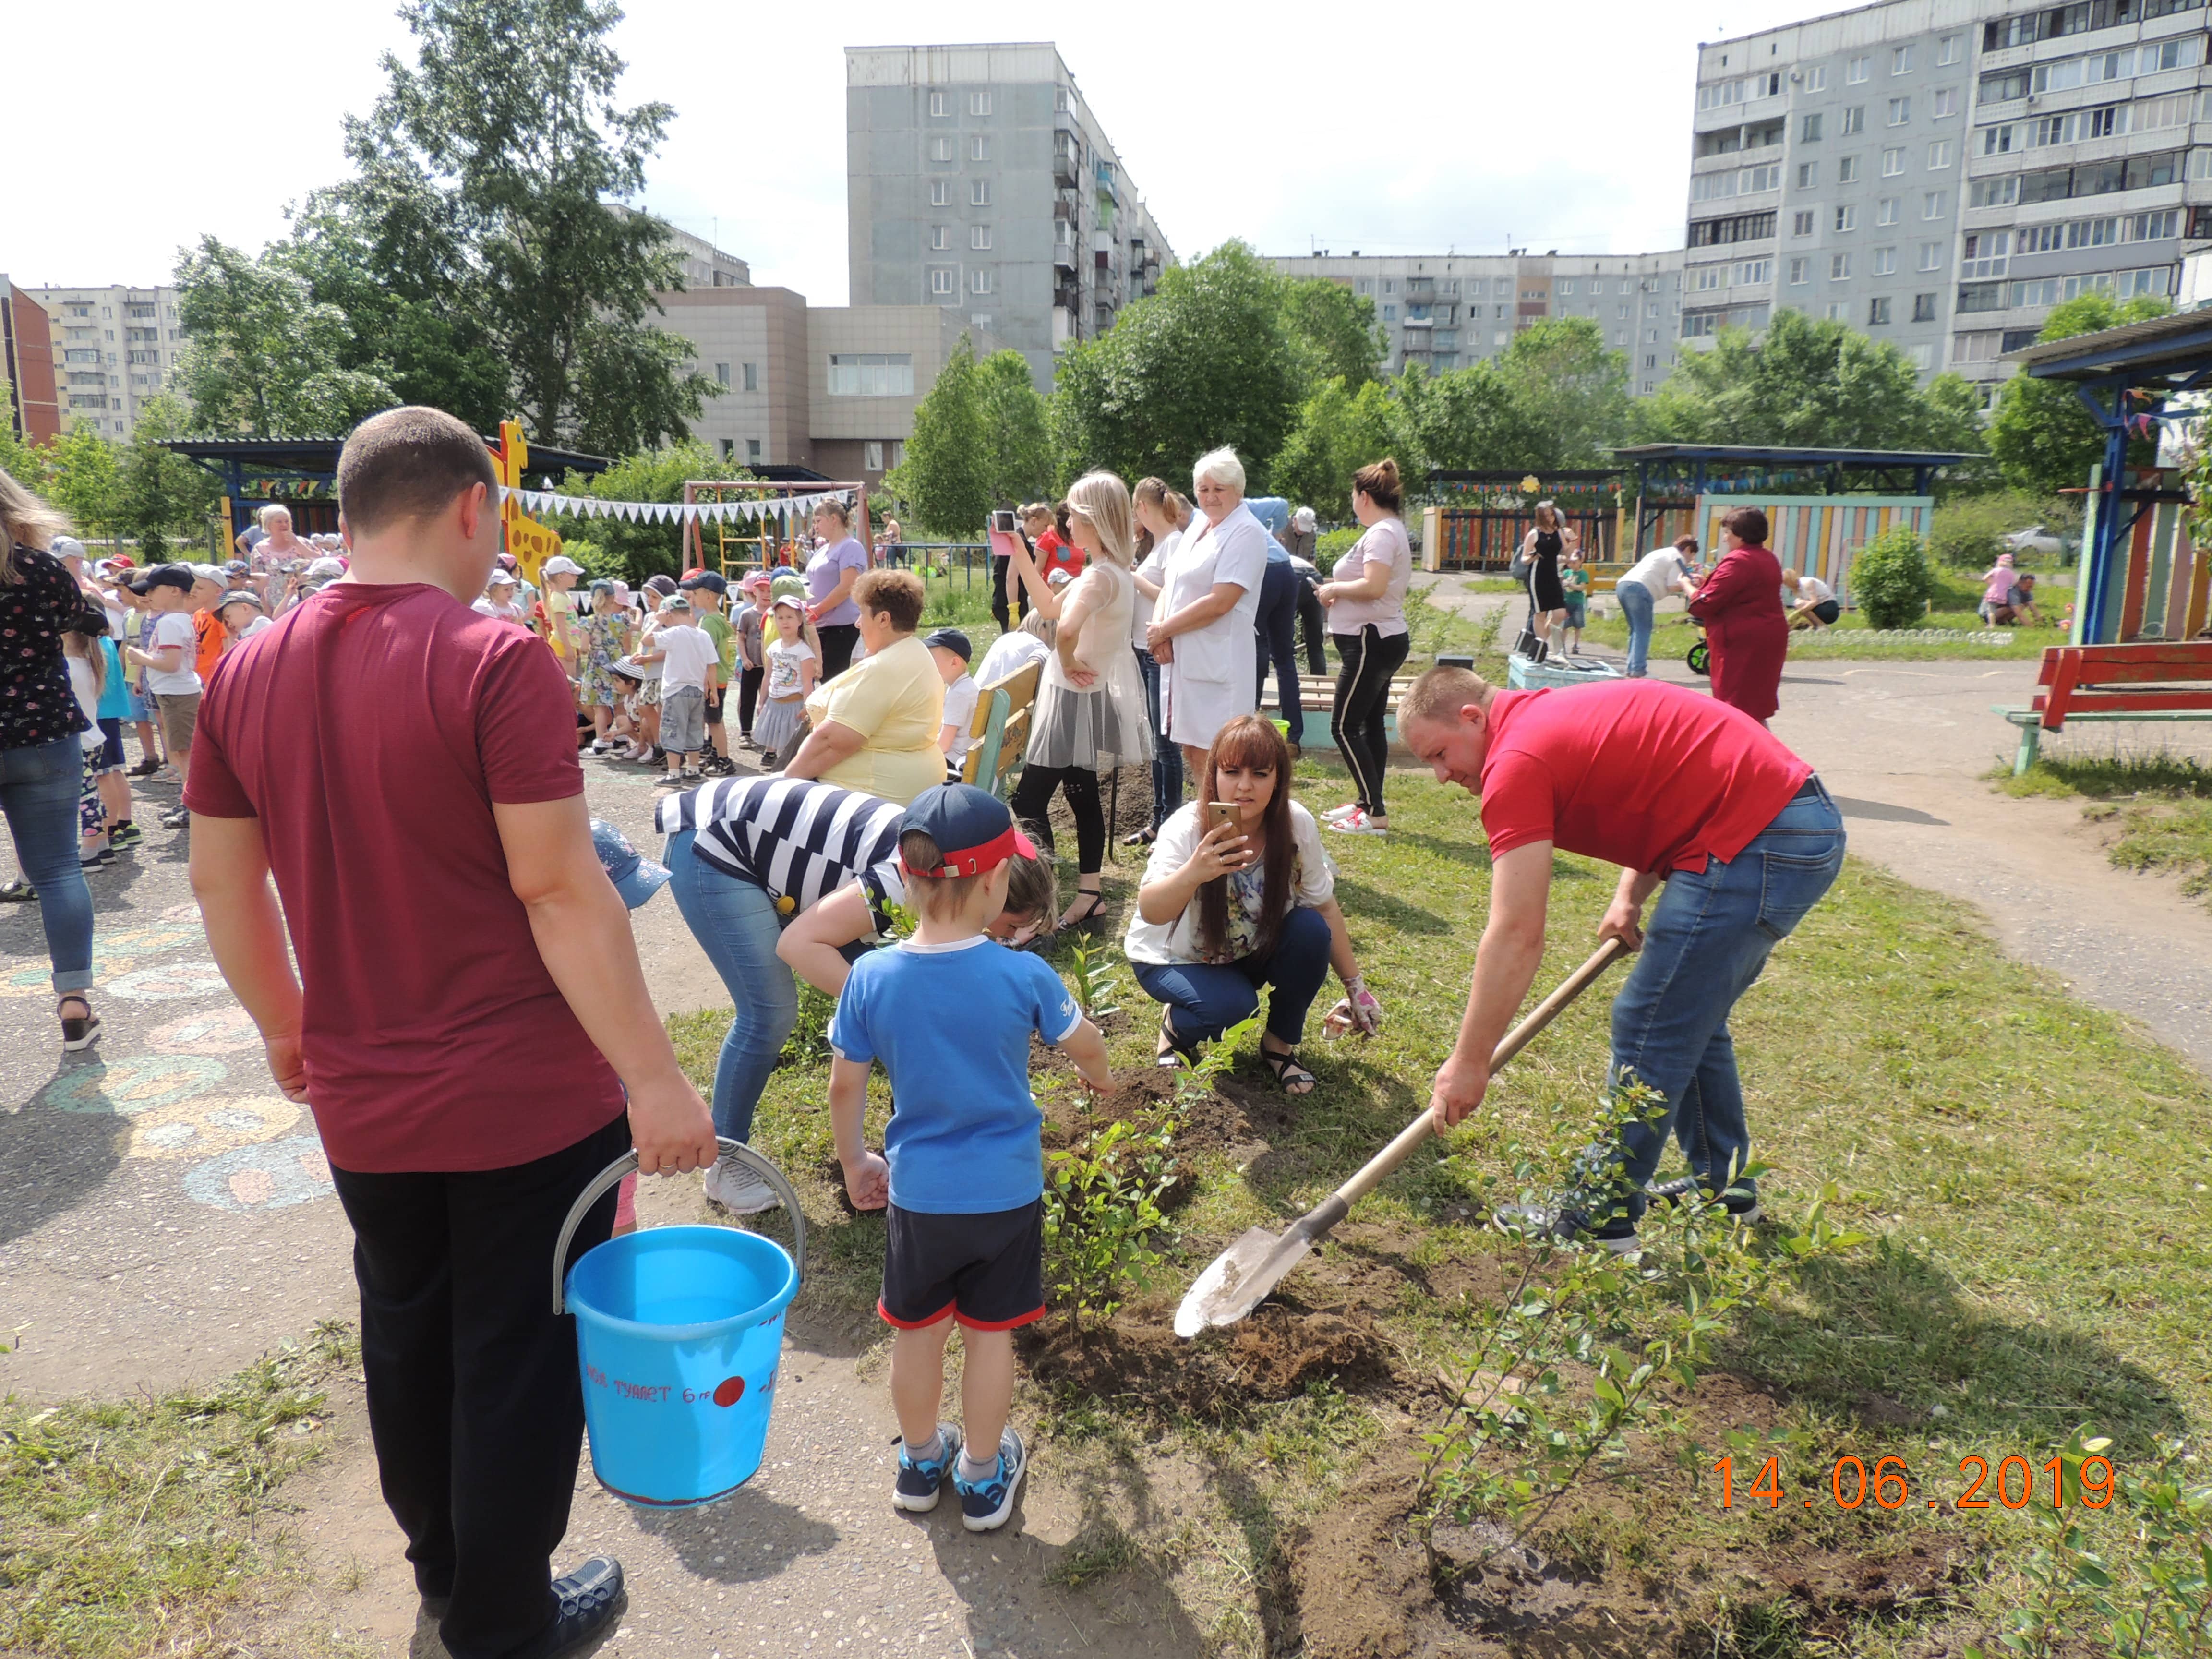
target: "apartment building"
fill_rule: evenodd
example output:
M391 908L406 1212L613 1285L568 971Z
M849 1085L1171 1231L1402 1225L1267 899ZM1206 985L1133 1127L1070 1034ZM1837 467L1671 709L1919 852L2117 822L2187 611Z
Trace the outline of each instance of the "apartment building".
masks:
M848 192L850 299L854 307L935 305L1024 352L1040 390L1051 388L1055 353L1107 331L1128 301L1152 293L1173 252L1054 44L848 48Z
M64 425L86 422L105 436L121 442L131 440L137 413L147 401L164 390L184 339L177 317L175 288L107 287L35 288L26 290L48 316L58 400Z
M1984 0L1892 0L1699 48L1681 334L1692 347L1729 324L1760 327L1778 306L1840 320L1901 347L1925 375L1950 367L1990 391L2011 370L2000 356L2032 339L2056 303L2093 291L2124 297L2172 292L2181 237L2212 233L2212 151L2192 147L2206 80L2206 0L2091 0L2027 9Z
M1388 374L1415 363L1439 374L1496 356L1519 331L1546 317L1584 316L1598 325L1607 345L1628 357L1631 391L1638 396L1654 391L1670 372L1681 331L1683 252L1680 250L1631 255L1366 256L1356 250L1348 256L1322 253L1273 258L1273 268L1289 276L1334 280L1373 299L1389 343L1380 367Z
M8 429L17 441L30 444L49 443L60 431L60 414L57 400L50 319L38 302L0 273L0 379L6 380Z

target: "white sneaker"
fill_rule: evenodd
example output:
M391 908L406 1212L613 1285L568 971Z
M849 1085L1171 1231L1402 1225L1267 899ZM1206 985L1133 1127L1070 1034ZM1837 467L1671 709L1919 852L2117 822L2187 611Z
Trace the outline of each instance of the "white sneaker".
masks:
M1356 802L1326 810L1322 815L1322 821L1331 823L1340 822L1359 813L1362 810Z
M1376 825L1364 811L1355 808L1350 815L1343 817L1333 817L1326 821L1326 827L1341 833L1381 837L1387 837L1387 829Z
M742 1167L719 1161L706 1170L702 1185L705 1198L735 1215L752 1215L781 1206L781 1198L769 1184Z

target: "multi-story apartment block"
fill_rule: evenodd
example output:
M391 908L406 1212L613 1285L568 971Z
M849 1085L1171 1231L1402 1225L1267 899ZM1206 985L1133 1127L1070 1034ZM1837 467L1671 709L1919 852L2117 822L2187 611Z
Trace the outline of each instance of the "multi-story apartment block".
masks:
M1388 343L1380 368L1390 374L1416 362L1438 374L1480 362L1503 351L1517 331L1544 318L1581 316L1597 324L1607 346L1627 356L1631 390L1638 396L1654 391L1670 372L1681 330L1683 253L1676 250L1632 255L1380 256L1317 254L1272 259L1284 275L1334 280L1373 299Z
M0 377L6 380L8 430L18 441L34 445L52 441L60 431L50 321L40 305L0 272Z
M1151 293L1173 253L1054 45L1033 44L848 48L848 192L850 299L854 307L932 305L958 313L1024 354L1039 389L1050 389L1056 352L1107 331L1127 302Z
M1759 328L1778 306L1840 320L1901 347L1925 374L1948 366L1990 389L2010 369L1999 356L2032 339L2055 304L2084 293L2169 294L2184 234L2212 233L2212 149L2191 148L2206 76L2206 0L2090 0L2024 9L1996 0L1891 0L1699 48L1682 334L1693 343L1732 323Z
M117 287L38 288L27 290L48 315L58 398L64 425L87 423L107 438L128 442L141 407L164 390L184 340L176 316L176 289Z

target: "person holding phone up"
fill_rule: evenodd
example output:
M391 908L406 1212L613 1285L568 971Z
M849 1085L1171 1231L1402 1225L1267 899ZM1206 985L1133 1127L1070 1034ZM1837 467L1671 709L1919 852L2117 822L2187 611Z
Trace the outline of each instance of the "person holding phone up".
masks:
M1290 797L1288 745L1272 721L1248 714L1222 726L1200 771L1200 796L1164 822L1151 853L1124 946L1141 988L1164 1006L1157 1053L1163 1067L1194 1060L1199 1045L1255 1013L1262 986L1272 990L1261 1056L1285 1094L1305 1095L1316 1085L1296 1054L1311 1003L1334 966L1347 994L1329 1016L1329 1024L1371 1035L1381 1023L1381 1005L1364 985L1334 890L1335 870L1310 811Z

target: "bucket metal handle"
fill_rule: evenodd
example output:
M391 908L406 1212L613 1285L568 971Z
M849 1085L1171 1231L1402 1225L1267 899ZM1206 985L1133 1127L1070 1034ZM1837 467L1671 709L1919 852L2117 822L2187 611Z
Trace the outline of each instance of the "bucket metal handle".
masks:
M599 1199L638 1168L638 1156L634 1147L602 1170L578 1195L560 1231L552 1262L552 1306L556 1318L565 1313L564 1269L572 1237L588 1210ZM805 1260L805 1224L797 1194L775 1164L745 1144L730 1138L718 1136L721 1164L734 1164L760 1176L777 1193L792 1221L794 1236L793 1258L799 1279L804 1280Z

